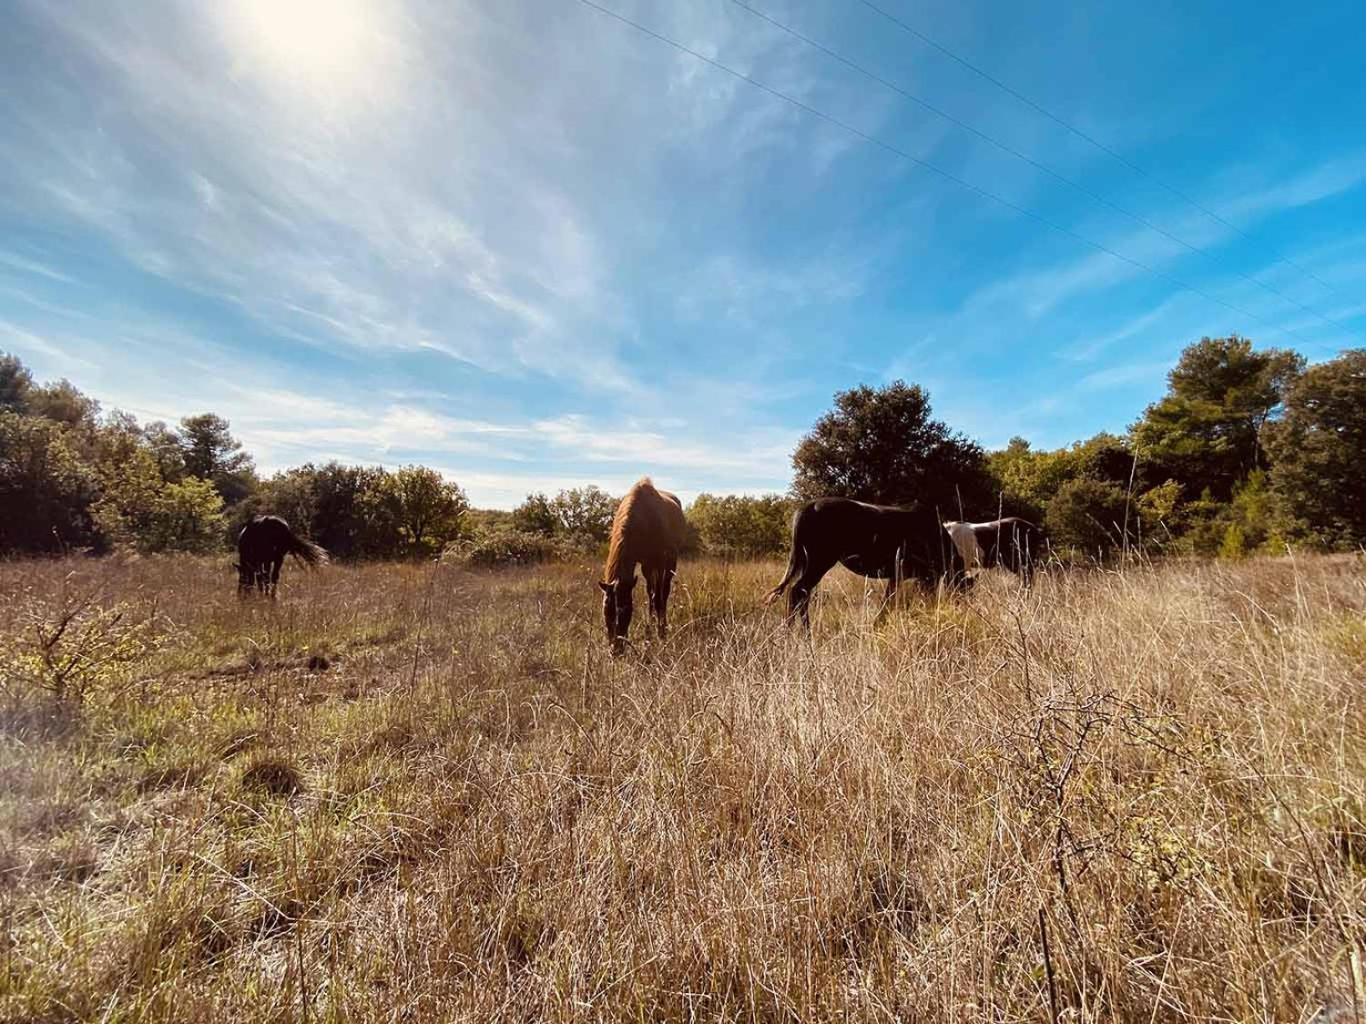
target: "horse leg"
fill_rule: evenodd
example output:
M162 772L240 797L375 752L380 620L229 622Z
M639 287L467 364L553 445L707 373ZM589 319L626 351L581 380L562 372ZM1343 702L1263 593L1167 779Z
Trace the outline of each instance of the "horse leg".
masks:
M657 605L656 617L659 639L664 640L667 634L667 607L671 589L672 578L675 574L676 562L668 563L661 573L656 593Z
M272 600L276 599L279 577L284 559L283 555L271 562L268 590L269 595Z
M660 628L660 609L659 600L661 571L656 567L643 568L648 600L650 617L662 639L663 634Z
M812 592L823 577L836 564L834 559L825 564L808 563L802 574L789 591L788 599L789 603L787 621L790 625L799 614L806 632L810 633L809 606Z
M872 624L876 627L882 623L891 609L894 600L898 591L900 580L899 574L894 574L888 579L884 598Z

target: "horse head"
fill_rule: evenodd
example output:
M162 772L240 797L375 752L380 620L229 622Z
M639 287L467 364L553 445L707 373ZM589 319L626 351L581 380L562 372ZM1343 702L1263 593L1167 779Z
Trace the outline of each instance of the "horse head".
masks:
M637 579L634 572L628 581L616 580L598 582L603 594L603 608L604 620L608 638L614 654L619 654L624 651L633 611L633 592Z

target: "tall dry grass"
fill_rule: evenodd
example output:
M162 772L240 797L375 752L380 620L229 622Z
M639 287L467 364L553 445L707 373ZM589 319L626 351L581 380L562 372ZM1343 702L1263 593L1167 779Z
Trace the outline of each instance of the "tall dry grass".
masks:
M966 599L913 602L874 629L877 598L848 576L827 581L811 643L789 634L757 602L780 566L687 564L675 592L673 636L615 661L604 653L592 566L477 574L441 566L288 570L279 605L236 602L231 577L216 561L145 560L0 565L0 715L0 1019L7 1021L1177 1020L1352 1021L1366 1000L1361 963L1366 885L1366 592L1360 560L1267 561L1047 576L1029 593L996 579ZM82 668L58 704L51 677L74 652Z

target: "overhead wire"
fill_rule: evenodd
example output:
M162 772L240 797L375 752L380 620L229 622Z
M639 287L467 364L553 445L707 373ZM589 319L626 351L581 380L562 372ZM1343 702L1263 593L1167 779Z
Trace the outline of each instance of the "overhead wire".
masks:
M980 186L813 106L622 14L592 0L577 0L580 4L613 19L783 101L864 141L928 171L962 188L1033 220L1069 238L1237 314L1260 323L1276 332L1308 341L1294 330L1276 324L1259 315L1212 294L1175 276L1085 236L1039 213Z
M1041 115L1112 158L1137 175L1151 182L1248 241L1256 241L1251 235L1215 211L1157 175L1132 161L1123 154L1011 86L871 0L859 0L862 5ZM1293 268L1315 281L1333 295L1340 295L1337 289L1308 268L1269 246L1268 251L1275 261Z
M820 52L869 80L889 90L994 147L1075 190L1095 202L1127 218L1191 252L1217 262L1228 263L1225 259L1205 248L1190 242L1139 214L1129 210L1101 194L928 101L822 43L787 25L743 0L730 0L737 6L791 37ZM1239 278L1276 296L1305 313L1349 335L1356 334L1347 326L1303 303L1267 282L1229 266L1229 270Z

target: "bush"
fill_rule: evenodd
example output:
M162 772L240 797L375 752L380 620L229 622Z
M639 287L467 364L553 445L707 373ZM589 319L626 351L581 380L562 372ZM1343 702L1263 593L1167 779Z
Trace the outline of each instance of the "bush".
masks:
M562 539L517 529L502 528L482 531L466 539L448 546L442 557L443 561L474 568L492 568L546 563L563 560L585 552L582 548Z
M98 591L80 592L68 580L54 597L45 598L28 592L14 595L20 607L13 620L20 626L0 643L0 693L14 702L43 692L59 705L81 706L91 693L115 690L132 676L136 664L156 650L162 640L155 615L139 615L123 602L110 606L100 604Z
M1048 504L1045 519L1046 526L1055 547L1071 548L1087 557L1102 556L1120 544L1123 538L1126 507L1126 491L1115 483L1082 477L1065 482Z
M775 495L749 497L737 495L721 496L702 494L693 503L688 512L689 522L697 531L704 549L710 553L737 556L754 556L777 553L786 549L790 535L790 525L794 504L791 500Z

